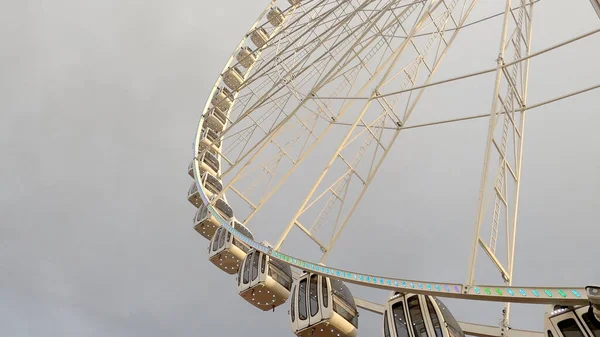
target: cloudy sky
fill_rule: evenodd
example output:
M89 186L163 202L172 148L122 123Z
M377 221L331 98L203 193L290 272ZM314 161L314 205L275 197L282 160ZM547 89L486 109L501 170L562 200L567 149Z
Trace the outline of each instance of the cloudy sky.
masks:
M185 171L192 154L191 143L202 107L216 78L236 44L267 1L223 0L123 1L23 0L3 3L0 13L0 153L0 335L5 336L258 336L271 337L291 335L285 307L274 312L260 313L237 296L233 278L220 272L206 259L206 241L192 230L193 207L185 199L190 180ZM462 282L465 277L487 121L477 121L406 132L397 143L328 263L346 268L402 277ZM528 115L515 283L527 285L583 285L600 282L597 241L600 180L599 92L591 92L532 112ZM536 102L599 83L600 36L595 36L534 60L531 71L530 102ZM539 50L600 26L588 0L541 0L536 8L533 50ZM495 19L462 34L440 70L440 78L494 66L501 20ZM423 111L463 111L468 115L489 112L489 103L477 98L490 96L491 77L482 77L433 90L420 107ZM499 306L447 300L457 319L497 324ZM516 305L512 322L514 328L541 329L543 308ZM360 335L366 337L380 336L380 318L370 313L362 313ZM482 0L473 18L501 10L504 0ZM388 294L352 287L353 293L382 303ZM274 223L260 228L275 241L282 229ZM472 41L492 41L485 51Z

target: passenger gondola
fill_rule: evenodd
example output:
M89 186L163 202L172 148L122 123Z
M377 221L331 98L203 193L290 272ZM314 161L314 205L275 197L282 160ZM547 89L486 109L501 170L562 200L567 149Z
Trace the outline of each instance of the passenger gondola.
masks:
M217 157L213 153L209 152L205 152L199 159L199 173L201 176L204 172L208 172L215 176L218 174L220 167L220 163ZM188 166L188 174L194 179L194 173L193 169L194 161L193 159Z
M237 55L237 60L244 68L248 68L252 66L256 61L256 56L250 48L246 46L245 46L240 49L240 50Z
M267 42L269 38L269 35L264 28L260 27L253 31L253 32L251 36L251 41L259 48L263 47Z
M283 23L284 19L284 13L277 7L272 7L268 13L267 15L267 19L269 22L273 27L277 27Z
M451 313L443 303L433 296L412 294L407 293L405 294L396 292L392 295L387 304L386 310L384 314L383 331L383 337L464 337L465 335L458 323Z
M205 194L209 200L212 196L222 192L223 188L222 182L215 176L208 172L204 172L201 176L200 181L201 185L204 189Z
M201 199L195 180L191 185L188 191L188 201L197 208L201 206L203 203L202 199Z
M222 132L227 124L227 115L223 112L218 109L211 107L204 116L204 120L206 121L206 125L216 132Z
M236 67L232 67L234 68L229 68L224 74L223 76L224 82L230 89L234 91L238 91L244 80L244 76L240 70Z
M208 148L207 152L211 151L214 155L218 155L221 151L221 144L222 146L221 140L216 131L209 127L207 123L205 123L200 136L198 148L198 152L201 152Z
M246 257L242 265L239 269L237 282L239 295L254 306L264 311L270 310L285 303L289 297L293 280L290 266L275 259L271 259L267 254L255 250L251 250Z
M213 97L212 102L213 106L220 110L222 112L226 112L230 108L233 103L233 95L230 90L224 87L219 87L215 93Z
M209 240L211 240L217 230L220 226L220 222L208 209L206 205L202 204L198 209L194 218L194 229L201 235ZM218 198L214 203L214 207L220 216L226 221L230 221L233 216L233 210L223 198Z
M215 234L212 238L209 247L209 260L222 270L229 274L234 274L238 273L239 268L250 249L250 247L243 242L234 237L228 230L221 226L217 230ZM247 237L253 239L252 233L241 223L234 218L232 218L229 223L233 228Z
M358 311L351 293L345 284L341 281L316 274L306 273L295 282L293 287L290 310L290 319L293 332L297 337L356 337L358 328Z
M193 168L194 162L193 158L190 162L190 164L188 166L188 175L193 178L194 178L194 173Z
M545 314L545 318L544 329L548 337L600 337L600 322L594 313L593 307L589 305L572 307L560 306L552 306L550 311Z

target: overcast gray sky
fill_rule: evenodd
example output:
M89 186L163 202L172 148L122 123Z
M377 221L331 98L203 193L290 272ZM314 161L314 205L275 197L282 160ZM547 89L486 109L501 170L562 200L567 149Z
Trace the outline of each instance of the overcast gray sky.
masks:
M232 277L218 271L206 258L206 241L192 230L193 207L185 199L190 180L186 173L198 117L213 83L236 44L267 1L223 0L123 1L23 0L3 3L0 13L0 154L0 336L34 336L258 336L271 337L291 335L286 306L273 313L260 313L237 296ZM479 121L407 132L400 138L328 263L348 268L404 277L463 282L465 277L487 121ZM581 285L600 282L597 247L600 176L598 92L593 92L531 112L528 118L515 277L518 284ZM530 103L596 84L600 76L600 37L596 36L532 61ZM600 26L587 0L542 0L535 10L534 51ZM494 66L500 23L497 19L462 34L440 70L440 78ZM469 115L489 112L489 102L477 98L490 96L490 76L432 89L418 111L463 111ZM496 324L500 308L487 304L447 301L459 320ZM542 329L542 307L517 306L513 315L513 328ZM360 337L380 336L380 318L366 312L361 316ZM502 9L502 0L486 0L472 17ZM352 288L354 293L382 303L388 293ZM271 224L261 229L275 241L282 226ZM478 41L491 41L489 50L479 49Z

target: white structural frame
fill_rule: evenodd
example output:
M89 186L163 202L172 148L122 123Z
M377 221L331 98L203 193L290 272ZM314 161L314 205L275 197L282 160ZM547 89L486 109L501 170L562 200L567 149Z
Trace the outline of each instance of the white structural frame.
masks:
M591 3L599 18L600 18L600 0L590 0Z
M509 50L514 51L513 60L518 60L531 54L533 10L533 0L520 0L520 8L515 12L512 8L512 0L506 0L503 28L501 34L494 89L493 94L479 196L479 205L476 216L475 231L468 268L467 288L474 287L476 264L479 247L483 250L499 271L506 287L512 286L515 255L515 248L522 166L529 68L530 59L507 68L505 59ZM497 246L502 230L504 234L506 255L504 264L498 253ZM509 329L510 302L506 304L502 314L502 329ZM491 221L490 239L488 244L482 236L483 221ZM496 154L500 159L498 166L492 166L491 161ZM487 213L491 205L491 220Z
M448 5L449 0L427 1L428 7L408 33L405 43L397 49L375 70L373 75L384 74L369 97L359 96L373 80L365 84L357 96L342 98L352 100L344 109L348 109L353 102L362 99L368 100L341 143L320 177L289 224L275 247L265 245L247 237L230 226L212 205L200 181L199 159L203 152L197 152L204 116L201 117L194 145L194 159L192 165L196 184L201 198L209 210L223 227L248 246L301 270L341 280L345 282L378 289L460 299L506 303L501 328L461 322L461 326L467 334L480 337L488 337L506 335L508 330L517 337L539 337L541 333L509 329L510 303L577 305L588 305L589 301L584 287L521 287L512 285L515 247L525 114L526 110L598 88L598 85L542 103L526 106L527 81L530 58L541 53L531 54L531 27L533 0L519 0L518 10L522 16L515 15L511 0L506 0L499 55L497 62L493 101L490 114L475 116L471 118L490 117L475 235L466 283L432 282L388 277L333 268L324 266L323 262L333 247L401 130L420 126L404 127L425 89L430 86L451 81L432 83L431 79L458 33L464 26L467 18L477 0L464 0L463 11L458 22L451 16L452 8L461 0L454 0ZM355 138L352 131L363 127L378 143L383 149L382 158L372 164L373 171L366 177L360 178L364 185L357 200L341 223L341 227L328 244L319 242L308 229L298 222L298 216L311 200L321 180L342 149ZM390 78L399 76L392 71L400 56L412 43L412 38L422 32L418 29L424 25L436 26L436 31L431 36L453 30L451 38L447 41L441 37L446 46L438 48L438 54L432 65L426 65L430 74L421 86L413 82L411 87L383 95L380 90ZM507 262L503 265L492 248L497 240L499 221L493 219L490 245L482 240L481 231L485 218L486 192L490 187L487 179L492 176L503 185L493 185L495 209L499 200L507 215L505 220L507 235ZM319 264L284 254L278 250L293 226L297 226L320 246L324 253ZM257 152L248 151L245 155L251 163L263 144L270 142L299 109L312 100L339 99L343 97L318 97L318 90L330 80L340 75L341 70L333 71L342 64L343 56L302 100L296 108L253 147ZM504 281L502 285L479 285L474 278L478 247L482 247L500 271ZM507 140L496 141L496 131L501 117L513 132L514 162L509 164L506 153ZM383 146L376 135L377 131L387 129L382 125L375 127L377 121L383 118L398 118L393 137L389 144ZM398 115L386 97L418 91L414 100L410 101L402 117ZM449 12L446 21L454 20L455 28L438 27L432 16L433 11L444 5ZM383 113L370 124L361 118L372 103L377 103L382 107ZM383 306L360 299L355 298L357 306L374 313L383 313ZM490 157L495 150L502 159L495 175L488 172L491 168ZM230 67L238 52L251 34L247 33L224 67L223 73ZM506 183L511 177L516 185L512 200L507 202ZM254 23L249 32L254 30L277 1L273 0ZM506 52L510 45L517 46L513 62L504 62ZM220 76L206 101L204 111L208 110L212 98L222 80ZM225 134L238 121L250 115L252 106L247 113L224 130L221 135ZM523 64L520 76L510 73L509 68L515 69ZM599 0L591 0L595 10L599 11ZM600 31L600 29L567 42L572 42ZM351 50L358 47L365 48L358 40L352 46ZM500 96L505 88L510 101ZM350 171L355 171L354 166L347 162ZM484 71L459 78L480 75ZM334 119L329 125L341 124ZM270 91L260 99L274 94ZM449 120L427 125L457 121ZM511 21L516 27L510 32ZM231 166L232 161L221 155ZM515 118L516 114L522 116L518 122ZM231 180L223 191L231 187ZM390 1L390 6L400 1ZM287 74L291 74L294 69L288 69ZM421 58L423 53L416 48Z
M392 77L399 76L394 71L398 61L407 49L412 47L417 48L414 44L413 39L425 26L438 24L433 18L440 16L438 9L442 9L442 14L445 18L444 23L452 20L457 24L452 14L455 7L460 8L459 1L452 1L449 5L443 0L428 3L416 24L412 26L403 43L380 65L358 93L359 95L370 86L380 73L384 74L372 91L371 95L364 106L326 166L277 242L274 248L279 249L294 225L298 227L322 248L323 255L319 263L324 263L326 258L340 236L387 155L402 128L414 110L425 89L420 90L415 98L407 108L403 117L399 118L392 105L379 95L382 88ZM334 188L344 178L353 174L362 181L363 187L360 191L357 199L352 205L348 213L339 222L339 229L333 236L328 245L318 242L298 220L301 215L319 199L323 197L325 192L315 198L315 193L334 162L341 158L348 167L350 175L344 174L326 189L332 192L334 198L340 199L342 203L346 199L340 196ZM383 145L378 138L377 142L383 151L380 159L372 164L372 169L368 176L362 177L357 174L354 165L343 159L339 153L356 139L351 137L356 128L361 124L376 138L372 129L375 122L368 124L362 118L374 101L383 106L383 112L374 121L380 120L390 114L399 119L396 123L398 127L389 144ZM463 12L449 42L443 39L444 28L436 27L436 31L432 32L430 39L445 41L445 46L438 49L436 58L431 66L419 61L411 74L405 72L408 78L416 75L422 63L428 68L429 74L425 84L429 83L431 79L466 20L477 1L463 1ZM427 50L417 50L420 58L425 59L424 55L432 44L426 44ZM343 107L342 114L354 104L355 99ZM412 86L416 86L413 80Z

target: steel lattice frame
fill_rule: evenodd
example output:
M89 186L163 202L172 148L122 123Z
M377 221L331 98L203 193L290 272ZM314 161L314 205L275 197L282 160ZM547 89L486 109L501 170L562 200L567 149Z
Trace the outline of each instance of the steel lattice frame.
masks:
M534 0L506 1L496 74L474 237L466 284L445 283L403 279L348 271L324 266L325 260L340 236L398 136L413 113L426 88L433 85L431 80L467 20L478 0L305 0L284 10L285 21L278 26L271 27L264 20L276 1L269 4L239 44L224 68L206 103L194 144L193 173L200 198L221 225L249 246L295 267L363 286L435 296L506 303L501 329L508 328L511 303L559 304L578 305L589 303L583 287L519 287L512 284L525 120L525 111L533 107L527 105L527 87L531 46ZM247 206L246 210L236 209L236 218L248 224L300 165L321 143L336 124L349 125L335 150L273 247L249 239L230 226L216 210L207 196L200 180L199 159L207 149L198 152L206 113L218 88L223 86L223 76L239 63L236 59L237 52L251 41L256 29L265 29L270 41L254 52L258 59L245 71L243 84L233 94L226 127L218 136L225 144L219 153L222 165L219 175L225 186L216 197L225 196ZM293 227L300 228L322 251L320 262L311 262L284 254L279 250ZM503 285L480 285L475 282L475 268L479 249L484 251L501 273ZM503 234L506 242L504 262L498 251L497 242ZM481 234L489 222L489 242ZM362 301L363 307L378 312L367 302Z

